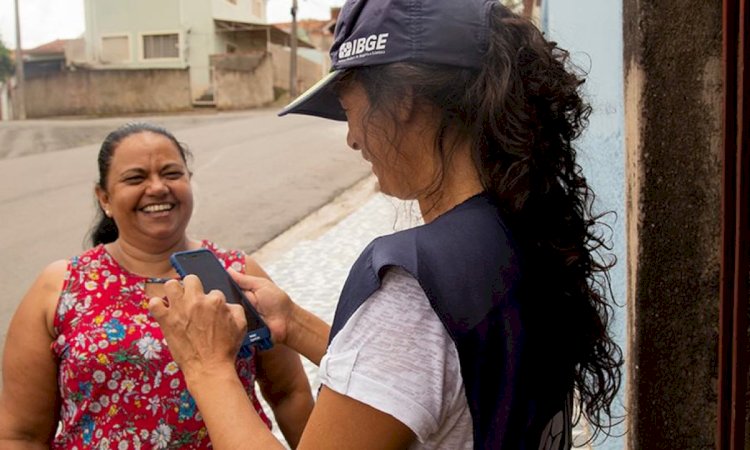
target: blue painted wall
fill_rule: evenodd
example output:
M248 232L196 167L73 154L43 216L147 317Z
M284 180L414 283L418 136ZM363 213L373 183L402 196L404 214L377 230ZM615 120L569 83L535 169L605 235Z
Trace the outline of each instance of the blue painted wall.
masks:
M611 274L613 293L618 304L613 331L627 358L626 339L626 280L627 272L625 199L626 195L624 126L624 103L622 15L622 0L542 0L541 26L547 36L571 52L573 62L588 74L584 89L586 95L593 108L589 128L579 142L579 161L596 195L595 208L599 212L614 211L616 215L608 215L604 221L611 227L613 250L618 262ZM625 437L610 437L605 440L597 439L593 448L610 450L626 448ZM624 384L620 392L620 404L624 405ZM614 431L621 435L624 430L623 425Z

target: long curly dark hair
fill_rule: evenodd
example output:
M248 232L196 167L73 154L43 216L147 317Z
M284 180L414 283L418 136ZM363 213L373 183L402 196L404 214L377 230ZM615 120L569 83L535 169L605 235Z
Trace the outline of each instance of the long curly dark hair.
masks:
M435 146L445 167L458 141L471 142L473 155L484 189L494 197L520 246L526 276L523 313L539 376L537 386L546 386L553 392L561 387L575 389L579 413L575 422L583 415L594 429L594 438L600 431L608 435L613 424L618 421L613 405L621 383L623 359L621 349L609 334L609 325L613 315L613 301L608 270L615 264L603 232L602 216L592 212L594 196L576 160L576 150L572 144L586 126L591 109L579 92L584 80L571 65L568 52L549 42L533 24L498 3L492 9L490 20L492 31L483 67L479 70L413 63L400 63L351 69L340 82L339 89L356 80L365 88L371 104L370 115L383 111L396 120L394 105L407 96L433 106L439 113ZM437 189L443 179L440 173L432 188Z

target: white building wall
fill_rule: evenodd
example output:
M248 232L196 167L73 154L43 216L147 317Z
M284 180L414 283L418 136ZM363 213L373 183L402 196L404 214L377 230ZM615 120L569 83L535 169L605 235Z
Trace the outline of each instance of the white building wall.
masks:
M212 92L212 87L210 65L210 55L214 53L216 38L214 21L211 15L211 0L179 0L181 4L181 14L186 36L185 41L185 56L190 72L191 95L195 101L204 95Z
M196 99L211 89L209 55L214 52L215 42L215 33L212 15L212 0L85 0L86 28L86 56L88 63L97 68L128 69L189 69L193 98ZM144 54L144 40L146 36L154 34L172 34L177 33L179 51L176 57L153 59L147 59ZM118 38L127 36L130 55L125 61L108 62L102 51L102 38Z
M622 0L542 0L541 22L543 29L548 36L570 52L572 61L587 74L583 88L587 100L593 108L589 126L579 142L579 163L596 195L595 212L615 211L602 219L611 227L611 232L605 229L601 231L611 237L617 263L610 273L613 294L617 303L612 331L627 360L626 335L627 312L626 308L627 292L627 246L625 198L626 181L625 174L625 140L623 42L623 27ZM614 435L601 442L601 438L594 443L593 448L611 450L625 448L626 442L622 435L626 430L626 423L612 429ZM618 398L624 405L625 374L623 366L623 383Z
M266 23L266 0L211 0L212 4L212 15L214 19L246 23Z
M119 0L86 0L85 4L87 20L87 54L95 66L103 66L115 68L187 68L187 61L185 55L185 27L181 19L180 8L181 0L160 0L156 2L149 0L130 0L126 2ZM143 47L144 37L151 34L174 34L178 35L179 54L175 57L146 60ZM122 61L110 61L103 51L103 38L124 38L128 39L129 57Z
M86 19L86 61L95 68L130 69L189 69L192 97L196 100L212 92L212 79L209 55L227 52L227 43L234 43L225 36L217 34L215 20L255 24L266 24L266 0L84 0ZM175 57L152 59L144 55L144 39L153 34L177 34L179 51ZM129 56L120 59L108 57L103 49L104 45L121 48L123 39L128 39ZM104 39L110 44L103 44Z

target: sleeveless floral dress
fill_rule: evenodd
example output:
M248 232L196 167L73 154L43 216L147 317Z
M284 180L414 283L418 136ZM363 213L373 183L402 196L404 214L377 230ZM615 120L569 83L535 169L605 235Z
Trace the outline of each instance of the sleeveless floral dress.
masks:
M170 355L160 328L147 309L146 284L166 281L145 278L128 272L113 259L102 244L71 260L56 311L54 326L58 337L51 347L59 362L58 383L61 397L60 426L51 447L55 449L80 450L88 448L121 450L132 449L203 449L211 446L205 425L187 388L182 373ZM236 368L248 395L262 419L270 428L271 424L258 402L254 387L255 377L254 348L244 346L238 355ZM240 251L225 251L204 240L202 246L214 252L226 268L244 271L244 254Z

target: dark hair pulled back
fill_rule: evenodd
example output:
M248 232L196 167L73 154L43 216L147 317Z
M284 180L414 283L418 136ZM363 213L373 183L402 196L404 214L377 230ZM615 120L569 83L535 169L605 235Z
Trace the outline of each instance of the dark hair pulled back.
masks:
M615 263L602 232L602 216L592 213L594 196L576 160L576 150L572 144L586 126L591 107L582 100L580 90L583 80L571 67L568 52L547 41L533 24L498 3L492 10L490 20L492 29L483 67L479 70L414 63L400 63L351 69L340 83L358 82L366 89L371 105L370 114L384 112L396 121L398 101L411 95L415 102L423 102L436 108L438 127L435 146L445 166L458 142L471 142L474 161L484 187L495 199L520 246L526 275L523 313L535 358L541 385L552 383L549 374L561 374L559 382L575 388L579 414L577 420L583 415L596 431L608 434L614 421L619 420L613 406L621 382L622 350L608 333L614 310L608 271ZM440 173L433 187L438 188L442 177Z
M172 133L160 126L144 122L132 122L119 127L108 134L102 143L98 155L98 165L99 179L96 185L106 192L110 167L115 150L124 139L132 135L148 132L163 136L170 140L178 150L183 161L187 164L188 159L191 155L187 147L178 141ZM97 212L96 223L88 235L92 245L106 244L115 241L119 234L117 226L114 220L106 215L97 201L98 208Z

